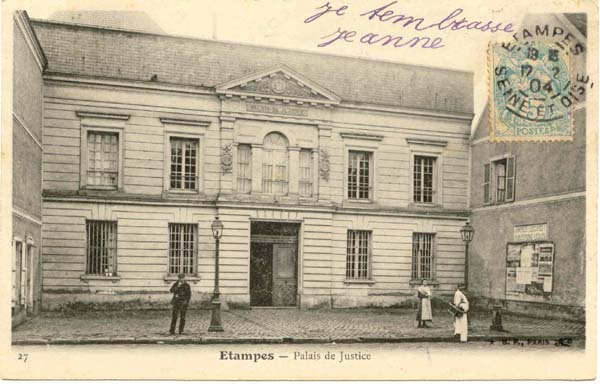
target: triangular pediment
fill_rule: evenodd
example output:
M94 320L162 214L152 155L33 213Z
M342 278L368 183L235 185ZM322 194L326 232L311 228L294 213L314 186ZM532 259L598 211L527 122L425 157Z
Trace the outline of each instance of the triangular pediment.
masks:
M263 98L293 102L330 105L339 103L341 99L336 95L314 82L283 65L279 65L274 67L247 75L220 85L216 87L216 92L228 96L238 96L244 98Z

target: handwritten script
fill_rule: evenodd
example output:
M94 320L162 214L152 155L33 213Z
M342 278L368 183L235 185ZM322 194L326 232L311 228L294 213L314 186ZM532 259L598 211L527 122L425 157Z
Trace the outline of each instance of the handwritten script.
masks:
M334 32L321 38L322 42L316 46L321 47L326 47L336 43L358 43L371 45L388 46L396 48L407 47L414 48L437 49L445 47L443 38L433 35L437 32L446 31L472 30L482 33L514 33L513 25L509 23L498 22L490 20L486 21L472 20L462 17L464 10L460 8L455 9L439 20L428 20L424 17L419 17L400 13L394 8L398 1L393 1L360 14L360 16L377 23L387 24L413 32L418 32L419 36L405 36L389 34L380 34L372 32L361 33L355 30L338 26ZM348 5L333 6L329 1L316 9L318 12L306 18L303 23L308 24L333 17L337 20L349 14L351 10Z

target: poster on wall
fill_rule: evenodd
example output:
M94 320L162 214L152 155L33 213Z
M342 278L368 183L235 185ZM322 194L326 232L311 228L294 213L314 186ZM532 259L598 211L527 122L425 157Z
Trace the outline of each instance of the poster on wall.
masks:
M553 278L554 244L547 242L524 242L522 243L511 243L507 245L506 266L507 270L506 275L506 295L512 299L517 299L526 300L540 298L552 292Z

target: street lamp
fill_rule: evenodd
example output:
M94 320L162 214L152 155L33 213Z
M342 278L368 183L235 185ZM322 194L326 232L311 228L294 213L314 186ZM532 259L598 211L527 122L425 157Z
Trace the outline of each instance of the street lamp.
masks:
M461 237L465 245L465 261L464 259L465 266L464 270L465 275L464 279L465 289L468 290L468 251L469 243L472 241L475 230L468 222L460 230Z
M208 331L211 332L220 332L224 331L221 320L221 307L219 285L219 241L222 236L224 227L218 216L216 216L211 225L212 232L216 242L215 272L213 297L211 302L212 306L211 322Z

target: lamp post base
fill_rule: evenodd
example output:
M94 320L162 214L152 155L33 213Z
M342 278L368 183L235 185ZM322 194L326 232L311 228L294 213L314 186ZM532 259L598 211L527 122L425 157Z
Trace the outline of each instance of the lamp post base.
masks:
M221 303L219 297L214 297L212 301L212 306L211 321L210 325L208 329L209 332L223 332L224 330L221 319Z

